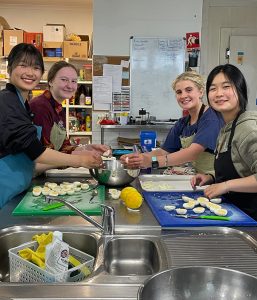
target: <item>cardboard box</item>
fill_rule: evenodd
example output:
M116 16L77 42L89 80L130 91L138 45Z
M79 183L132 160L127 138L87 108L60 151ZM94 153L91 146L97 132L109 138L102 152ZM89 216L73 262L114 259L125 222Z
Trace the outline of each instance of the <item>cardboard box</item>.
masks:
M67 58L88 59L88 42L86 41L77 42L73 41L64 41L64 57Z
M4 56L10 55L9 54L12 48L18 44L23 42L24 40L23 35L24 37L24 31L22 30L4 30L3 41L4 39Z
M66 29L64 24L48 24L43 26L43 40L46 42L63 42L65 39L66 33Z
M63 57L63 42L44 42L42 43L43 49L43 57Z
M32 44L42 53L43 34L44 33L36 32L24 32L24 42L27 43Z

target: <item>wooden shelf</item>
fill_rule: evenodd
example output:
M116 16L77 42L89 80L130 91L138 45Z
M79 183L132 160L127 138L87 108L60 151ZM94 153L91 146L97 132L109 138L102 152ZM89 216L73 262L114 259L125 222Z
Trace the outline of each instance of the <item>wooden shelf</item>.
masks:
M70 132L68 133L70 137L71 136L92 136L92 131L88 132L90 131L86 132L88 131L84 131L82 132Z

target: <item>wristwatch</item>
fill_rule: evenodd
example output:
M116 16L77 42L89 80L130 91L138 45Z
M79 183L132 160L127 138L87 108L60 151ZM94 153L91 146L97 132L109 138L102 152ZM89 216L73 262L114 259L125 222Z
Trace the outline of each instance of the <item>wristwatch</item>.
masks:
M153 156L152 159L152 168L154 169L158 169L159 165L159 163L156 156Z

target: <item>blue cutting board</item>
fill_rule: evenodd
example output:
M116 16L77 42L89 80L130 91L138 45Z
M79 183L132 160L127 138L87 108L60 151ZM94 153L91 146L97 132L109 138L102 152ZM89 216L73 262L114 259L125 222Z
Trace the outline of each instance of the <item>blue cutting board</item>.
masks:
M162 227L177 227L210 226L257 226L257 222L242 211L234 205L223 200L222 206L228 210L228 215L227 215L230 219L230 221L213 220L203 219L196 219L176 217L176 211L172 211L168 212L164 209L164 205L174 205L178 208L182 208L184 202L181 197L184 195L195 199L198 197L203 196L203 192L151 192L143 191L144 197L152 211L154 215ZM202 215L215 215L207 209ZM195 214L192 210L188 210L188 214Z

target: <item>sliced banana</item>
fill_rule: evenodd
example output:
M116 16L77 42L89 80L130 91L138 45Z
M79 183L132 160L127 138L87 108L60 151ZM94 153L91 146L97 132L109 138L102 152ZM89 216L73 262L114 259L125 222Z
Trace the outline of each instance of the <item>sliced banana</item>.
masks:
M89 184L85 183L81 183L81 188L82 190L86 190L89 189Z

